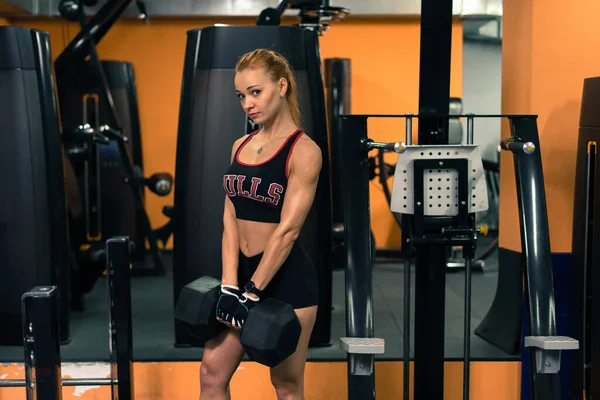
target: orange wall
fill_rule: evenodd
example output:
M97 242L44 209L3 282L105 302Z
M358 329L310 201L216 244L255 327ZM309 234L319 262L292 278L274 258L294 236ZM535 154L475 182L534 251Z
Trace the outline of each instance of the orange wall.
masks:
M159 363L134 363L134 388L136 400L156 400L160 399L179 400L198 399L200 391L198 377L200 362L163 362ZM471 370L471 398L491 400L515 400L520 398L520 363L512 362L473 362ZM348 398L346 362L312 362L307 364L305 376L305 399L344 400ZM276 396L270 382L268 368L256 363L244 362L238 369L231 382L231 390L232 398L275 400ZM377 400L396 400L402 397L402 362L377 362L375 368ZM447 362L445 366L445 400L462 400L462 364L457 362ZM110 397L110 387L63 387L63 400L102 400ZM99 368L92 365L81 364L68 369L78 374L67 375L63 366L63 378L98 377L102 372L107 370L106 366ZM23 367L14 364L0 366L0 376L6 375L6 379L23 379ZM24 389L18 388L0 389L0 400L20 400L24 398Z
M245 19L228 20L204 19L168 20L152 19L148 25L133 20L122 20L113 27L99 45L99 53L102 58L133 62L137 80L146 174L162 171L174 173L179 102L187 30L216 23L253 24L255 20ZM322 58L345 57L352 59L352 112L357 113L416 113L418 109L418 93L420 24L418 20L383 20L373 21L356 19L334 24L322 38ZM373 183L371 187L371 208L373 227L378 247L399 246L399 232L391 215L380 185ZM14 19L12 24L38 28L50 32L52 52L55 58L67 44L63 38L63 21L43 19ZM453 32L452 73L451 96L460 96L462 92L462 25L456 21ZM167 222L161 211L164 205L173 204L173 195L161 198L149 193L147 203L152 225L156 228ZM403 126L378 122L373 124L372 138L378 140L403 140ZM78 30L76 24L65 24L64 32L72 39ZM390 155L387 162L395 162L394 156Z
M503 24L503 113L533 113L539 115L538 124L540 136L547 201L552 252L571 252L576 149L581 98L584 78L600 75L600 54L595 50L600 42L600 32L597 28L596 16L600 14L600 3L590 0L584 0L568 4L555 0L505 0ZM514 175L511 157L505 153L502 157L500 225L500 246L514 250L520 250L520 239ZM509 136L508 127L504 125L503 136Z

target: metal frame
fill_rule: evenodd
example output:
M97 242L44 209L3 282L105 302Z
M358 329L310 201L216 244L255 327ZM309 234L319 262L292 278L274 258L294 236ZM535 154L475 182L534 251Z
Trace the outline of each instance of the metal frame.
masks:
M474 141L473 118L509 118L512 136L502 141L499 148L512 152L514 157L525 269L524 273L528 303L528 323L530 335L525 338L532 360L529 371L535 400L560 399L558 366L548 369L536 367L535 357L542 358L554 357L557 351L578 348L578 341L568 337L556 337L552 273L546 204L536 115L477 115L469 114L458 116L468 118L467 140L470 144ZM415 400L434 400L443 398L444 338L444 319L445 283L443 279L432 281L417 272L438 264L428 252L445 255L439 248L451 245L463 245L465 249L465 340L463 398L469 399L470 347L471 260L474 254L477 233L472 216L464 211L453 217L434 217L422 218L417 215L403 215L403 251L407 260L416 251L417 290L415 310ZM369 238L370 227L368 150L377 148L403 153L404 143L376 143L367 138L367 118L406 118L407 143L412 136L412 119L420 115L341 115L341 131L332 131L332 142L339 143L339 157L331 157L341 165L344 225L341 230L346 249L346 337L341 340L346 344L349 338L374 339L374 334L371 242ZM374 351L370 354L359 354L348 351L348 386L349 399L373 398L375 391L374 380ZM440 120L456 116L428 114L425 118ZM428 161L418 163L415 174L430 166ZM456 167L464 173L465 160L456 160ZM410 354L405 342L404 363L408 366ZM405 399L408 394L408 371L405 367ZM409 283L409 265L405 265L405 288ZM465 181L461 186L459 174L460 197L465 197ZM431 378L430 383L418 391L419 383ZM405 310L411 296L406 293ZM440 262L442 272L444 263ZM406 317L405 327L409 325Z
M85 15L84 7L79 6L77 10L78 18L81 30L56 59L54 65L60 101L60 94L61 82L69 81L74 79L73 75L80 73L80 66L87 62L85 58L89 57L94 69L94 79L98 81L100 101L107 104L109 111L109 127L104 127L117 142L124 169L129 177L129 185L133 193L137 208L140 212L144 235L148 239L151 254L154 265L154 272L158 274L165 274L165 269L158 246L157 235L153 230L144 203L144 190L139 184L135 183L134 159L126 142L121 136L122 126L96 47L105 35L132 2L132 0L110 0L88 21ZM92 142L91 146L95 149L94 153L98 156L97 144ZM96 131L101 127L92 126ZM146 273L151 269L144 269Z
M111 386L111 399L130 400L135 398L133 380L133 354L130 271L130 242L128 237L114 237L106 241L107 255L107 286L109 305L109 330L110 378L62 379L58 316L58 288L54 286L44 286L36 287L22 296L22 320L25 374L25 380L0 380L0 387L26 387L26 400L62 400L61 386Z

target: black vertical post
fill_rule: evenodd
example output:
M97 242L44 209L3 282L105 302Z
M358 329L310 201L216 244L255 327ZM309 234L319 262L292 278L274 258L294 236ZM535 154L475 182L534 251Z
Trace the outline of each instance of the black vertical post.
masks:
M525 290L528 310L529 336L557 336L556 324L553 276L548 220L542 163L537 123L534 117L526 118L510 118L511 134L520 141L534 143L535 151L530 154L519 152L513 153L514 161L521 231L522 253L526 267L524 273ZM532 347L529 351L529 365L532 400L557 400L561 398L559 374L540 374L536 372L535 351Z
M325 59L325 68L327 100L327 112L330 136L331 138L340 134L341 126L340 115L347 115L351 114L351 90L350 85L351 63L351 59L335 58ZM338 146L343 138L338 138L341 140L330 141L331 164L332 210L332 218L334 223L341 223L343 219L343 211L341 205L340 170L343 166L335 158L340 156L340 152L332 147Z
M446 252L444 248L428 245L416 247L415 315L414 386L414 395L416 400L441 400L444 396L444 350L445 328L445 280ZM450 79L452 24L452 0L423 0L421 11L420 64L419 91L419 120L418 145L448 144L448 118L427 118L427 114L448 114L450 95ZM427 224L423 230L428 231Z
M369 188L369 166L366 146L367 134L367 117L341 117L342 128L338 142L340 151L338 161L344 167L340 169L341 185L341 196L344 206L344 246L346 250L346 271L345 275L346 291L346 336L351 337L374 338L371 256ZM348 353L348 400L363 400L375 398L374 356L370 354L358 354Z
M130 241L128 237L114 237L106 241L107 253L107 281L109 304L109 323L111 370L111 378L118 380L117 388L112 387L112 396L121 400L134 399L133 362L133 351L131 301ZM118 393L115 397L115 389Z
M61 378L61 370L58 311L59 306L57 286L41 286L23 294L21 302L22 312L22 322L25 363L26 383L26 400L33 400L42 399L47 400L58 400L62 399Z

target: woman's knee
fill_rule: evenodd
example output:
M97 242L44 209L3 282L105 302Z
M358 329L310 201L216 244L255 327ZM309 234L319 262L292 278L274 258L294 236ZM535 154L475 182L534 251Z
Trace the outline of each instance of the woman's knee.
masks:
M283 379L272 375L271 380L273 386L274 386L278 399L286 399L295 398L303 393L303 379L299 378L300 379L291 378L293 377Z
M223 368L219 368L219 364L214 362L209 359L205 359L201 362L200 371L200 383L203 390L213 389L224 390L226 389L229 383L229 374Z

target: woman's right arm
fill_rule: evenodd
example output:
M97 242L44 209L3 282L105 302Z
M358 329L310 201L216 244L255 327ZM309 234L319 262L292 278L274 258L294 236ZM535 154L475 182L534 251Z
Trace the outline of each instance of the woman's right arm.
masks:
M224 228L222 240L222 284L226 285L239 286L237 277L239 253L239 238L235 214L235 210L232 203L226 195L223 220Z
M226 194L225 199L223 219L222 254L222 284L226 285L239 286L237 277L239 254L239 236L234 205ZM245 136L235 141L232 149L230 162L232 162L235 153L245 138Z

